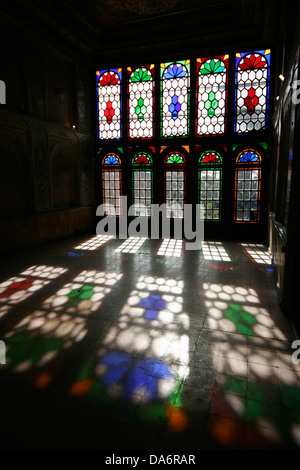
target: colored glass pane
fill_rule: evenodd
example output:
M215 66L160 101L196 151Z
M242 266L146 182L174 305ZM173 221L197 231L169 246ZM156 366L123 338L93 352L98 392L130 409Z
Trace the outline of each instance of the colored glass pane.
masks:
M121 194L122 186L121 171L118 166L121 164L120 158L115 154L112 153L105 156L103 160L102 182L103 190L103 199L104 211L105 215L121 215ZM113 167L106 168L111 165ZM114 168L116 165L118 169Z
M199 160L199 162L204 163L220 163L222 160L220 154L214 151L206 151L206 152L202 154Z
M151 138L153 135L153 110L154 100L153 95L154 93L153 66L145 67L140 67L132 71L132 69L128 68L129 77L128 84L128 96L129 124L129 138Z
M132 190L133 194L134 216L145 217L151 216L152 192L152 161L151 156L144 152L139 152L133 159L133 186ZM143 165L147 165L146 169Z
M240 153L238 157L237 158L237 162L243 163L247 163L260 162L260 155L254 150L249 149Z
M183 155L180 154L175 152L170 154L169 154L166 159L166 164L181 164L185 163L185 159L184 159Z
M221 165L222 159L219 153L214 151L206 151L201 156L199 160L198 183L198 200L201 207L201 216L204 220L215 221L221 220L222 185L222 169Z
M162 124L161 133L163 137L182 136L187 135L189 130L189 97L190 75L190 66L189 61L179 61L181 62L161 64L161 88L162 110Z
M270 50L265 51L257 51L245 53L240 53L236 54L236 102L235 131L238 133L244 133L255 130L266 128L267 124L267 120L269 93L270 56Z
M108 140L121 138L121 87L122 73L121 69L113 69L109 70L96 71L97 97L98 125L98 138Z
M239 154L237 158L237 163L235 173L235 222L259 222L260 214L261 181L261 157L258 152L248 149Z
M197 73L198 77L197 82L197 127L196 131L198 135L217 134L223 134L225 131L226 108L227 90L226 92L227 80L228 55L206 59L197 59Z
M139 152L133 159L133 164L151 164L152 162L151 156L146 153L142 152Z
M184 214L185 192L185 172L182 170L175 170L171 171L165 171L165 190L166 212L166 218L183 218Z
M120 164L120 160L118 156L115 154L108 154L108 155L104 157L103 162L104 165L116 165Z

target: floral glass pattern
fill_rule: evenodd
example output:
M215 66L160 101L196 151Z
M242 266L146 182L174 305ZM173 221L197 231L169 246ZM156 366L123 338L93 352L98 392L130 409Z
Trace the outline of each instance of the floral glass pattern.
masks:
M127 70L129 75L128 82L128 99L129 121L129 138L149 138L153 137L154 111L154 80L153 76L154 70L154 66L153 64L149 66L139 67L133 70L129 66Z
M98 129L97 127L98 138L106 140L117 139L121 139L121 93L122 73L122 69L107 69L96 72L97 107L98 113L97 117L98 119Z
M184 136L189 134L189 98L190 76L190 60L185 61L165 63L161 63L161 97L162 101L161 126L161 135L165 137Z
M226 116L227 94L227 74L229 55L202 59L197 59L197 124L196 133L199 135L224 134L226 129Z
M236 54L236 103L235 132L240 133L244 133L255 130L266 128L268 115L269 89L270 61L270 50L256 51Z

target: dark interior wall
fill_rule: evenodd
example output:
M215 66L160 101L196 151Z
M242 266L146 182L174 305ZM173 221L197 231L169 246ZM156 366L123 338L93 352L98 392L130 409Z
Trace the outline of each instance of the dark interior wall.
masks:
M284 33L283 52L278 72L284 75L284 81L277 80L277 105L274 112L273 121L274 126L272 159L273 163L272 179L270 199L271 218L270 229L270 244L274 262L276 281L282 310L290 317L298 331L300 331L300 318L297 297L297 283L300 258L298 242L300 199L299 183L300 179L300 167L299 163L300 145L299 139L300 131L300 77L299 73L300 51L300 23L299 19L300 7L297 3L290 22L282 23L287 25Z
M6 86L6 104L0 106L0 214L1 252L8 252L47 241L94 229L93 141L91 107L91 76L89 68L64 50L50 43L38 40L34 35L14 24L2 24L2 47L0 71L0 79L4 81Z

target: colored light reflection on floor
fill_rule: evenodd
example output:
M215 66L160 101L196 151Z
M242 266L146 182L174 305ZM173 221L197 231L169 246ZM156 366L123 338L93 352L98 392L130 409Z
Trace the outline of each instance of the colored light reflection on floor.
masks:
M117 253L121 252L122 253L135 253L139 251L139 250L147 239L146 237L130 237L122 243L119 247L115 249L116 254Z
M111 240L115 238L116 237L105 235L97 235L93 237L78 245L74 247L74 249L79 250L90 250L94 251L99 249L102 246Z
M76 276L72 282L66 284L54 294L43 302L43 308L51 309L56 312L64 312L72 314L90 315L92 313L98 310L105 296L111 292L111 288L121 279L122 274L113 272L112 273L94 270L84 270Z
M7 346L7 367L15 372L22 373L37 367L43 367L55 360L58 355L83 339L87 333L86 319L79 316L75 317L67 314L61 315L52 311L38 310L32 312L14 326L14 328L5 335L5 343ZM44 381L44 387L46 382Z
M183 309L183 281L151 276L140 276L136 284L136 289L130 293L127 301L121 310L119 321L110 328L99 347L99 353L98 365L95 371L96 377L100 378L110 394L125 401L149 403L155 400L163 400L167 403L179 384L188 373L189 353L189 340L188 336L189 322L188 316ZM182 328L181 333L177 332L180 324Z
M254 289L227 285L203 283L203 293L206 299L205 304L208 310L208 314L205 325L214 330L218 330L241 333L246 336L252 336L256 335L270 338L274 336L272 329L275 325L270 311L260 306L260 301L257 293Z
M4 301L15 304L23 301L45 286L51 281L67 271L65 268L59 267L40 265L34 265L21 272L19 276L15 276L5 281L0 284L0 301Z
M270 439L275 447L287 443L300 443L300 415L294 411L300 409L300 399L299 388L289 385L281 385L279 390L278 385L267 381L257 380L254 375L247 383L243 377L222 375L223 380L213 391L213 396L211 405L215 418L212 422L211 430L214 438L226 448L245 448L245 441L249 448L263 449L269 445ZM282 410L278 405L281 399L285 405L286 412L282 414ZM291 397L291 401L285 401L287 396ZM293 422L289 419L293 412ZM239 420L248 424L239 423Z
M265 265L269 265L270 266L272 264L271 255L266 246L265 246L261 244L253 244L241 243L242 248L251 260L253 262L259 264Z
M34 367L42 367L54 360L58 354L71 347L75 344L82 341L87 333L87 317L98 309L105 295L111 292L111 288L121 279L122 273L112 273L94 270L85 270L78 274L73 282L66 284L53 295L49 297L42 303L43 309L33 311L28 314L5 335L5 344L7 344L7 366L15 372L24 372ZM40 379L39 387L46 386L47 381L45 377Z
M230 255L229 255L224 246L223 243L219 242L204 242L206 241L202 242L202 250L203 256L205 260L222 261L231 261Z
M159 255L169 257L181 257L183 253L183 240L175 239L164 239L161 243L161 244L158 250L157 255Z

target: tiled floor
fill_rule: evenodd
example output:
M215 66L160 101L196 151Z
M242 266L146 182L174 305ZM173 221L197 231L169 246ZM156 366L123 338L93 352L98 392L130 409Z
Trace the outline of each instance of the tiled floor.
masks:
M3 261L0 283L0 337L6 347L6 364L0 365L1 415L0 448L27 449L169 450L244 449L300 449L300 365L293 363L291 346L296 337L289 323L280 311L274 286L272 267L265 247L229 242L206 242L200 251L186 251L184 245L151 240L136 244L134 240L100 239L81 236L9 256Z

